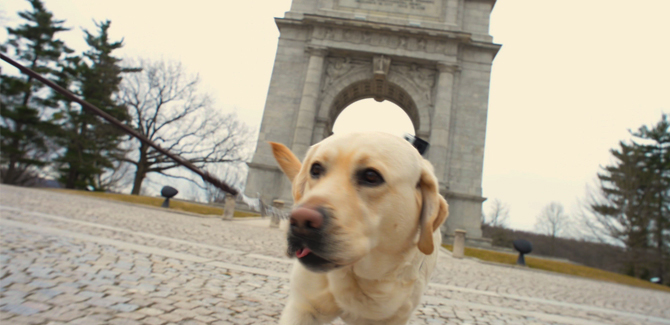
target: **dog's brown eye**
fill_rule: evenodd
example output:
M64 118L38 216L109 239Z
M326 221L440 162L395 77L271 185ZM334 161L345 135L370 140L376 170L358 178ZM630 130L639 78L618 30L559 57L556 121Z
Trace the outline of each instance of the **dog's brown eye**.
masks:
M322 165L318 163L314 163L311 167L310 170L310 174L312 178L316 179L320 177L324 174L325 170L323 166Z
M373 169L366 169L358 172L358 184L366 186L377 186L385 182L380 173Z

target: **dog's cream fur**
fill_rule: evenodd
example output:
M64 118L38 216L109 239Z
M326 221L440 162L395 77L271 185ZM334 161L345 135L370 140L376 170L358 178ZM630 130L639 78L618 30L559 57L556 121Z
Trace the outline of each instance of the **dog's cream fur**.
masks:
M401 138L383 133L354 133L340 136L334 135L311 147L302 165L286 146L271 142L274 155L281 168L292 182L295 207L322 207L331 213L324 241L332 244L323 257L337 266L324 272L311 272L300 262L295 263L291 276L290 297L281 317L280 324L324 324L340 317L349 324L406 324L417 306L434 268L441 240L440 227L448 215L448 204L439 194L437 181L430 163L422 157L413 146ZM362 186L356 182L357 173L370 167L382 175L384 182L378 186ZM309 170L315 162L323 166L325 171L321 177L313 177Z

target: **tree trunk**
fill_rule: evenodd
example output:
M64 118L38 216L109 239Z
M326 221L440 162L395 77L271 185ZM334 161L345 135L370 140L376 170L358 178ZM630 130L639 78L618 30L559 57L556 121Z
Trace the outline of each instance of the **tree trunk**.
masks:
M72 164L70 164L70 168L68 172L67 180L66 181L65 188L70 189L74 189L75 187L76 181L78 177L78 174L76 170L72 166Z
M555 242L556 236L554 235L552 235L551 240L551 252L552 256L556 256L555 246Z
M8 166L3 181L5 184L20 185L18 180L20 179L23 173L19 168L19 160L22 158L20 154L10 154ZM14 137L12 141L12 147L16 149L20 148L20 141L18 137ZM15 127L16 133L21 133L23 128L23 124L16 122Z
M147 170L149 167L147 164L147 156L149 148L145 145L141 143L139 150L139 159L136 165L137 168L133 183L133 188L131 192L132 195L140 195L141 188L143 180L146 176Z
M133 184L133 188L131 192L132 195L140 195L142 183L150 166L147 163L147 156L149 148L145 145L141 143L139 150L139 159L136 165L137 168Z
M140 194L142 183L146 175L145 167L141 164L137 164L137 170L134 178L132 191L131 192L132 195L140 195Z

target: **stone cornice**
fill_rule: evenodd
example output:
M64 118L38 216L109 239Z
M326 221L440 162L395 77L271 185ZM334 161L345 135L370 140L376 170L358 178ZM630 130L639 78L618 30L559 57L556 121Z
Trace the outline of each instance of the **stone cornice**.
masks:
M306 48L306 52L307 52L312 55L316 56L325 57L328 53L328 49L327 47L312 45L308 45Z
M471 41L472 34L466 32L436 29L393 24L350 19L339 18L309 14L304 14L303 23L310 25L324 25L332 27L349 28L359 28L384 32L392 32L398 34L403 34L441 38L457 39L463 41Z
M451 198L456 198L461 199L478 202L479 203L483 202L487 199L481 196L465 193L455 192L447 190L445 191L441 190L440 193L448 199Z
M474 41L463 45L467 46L476 47L478 48L487 50L493 53L495 59L495 57L501 48L502 44Z
M499 44L473 40L471 33L449 30L435 29L357 20L331 17L309 14L304 14L302 19L284 18L274 18L279 29L288 26L309 26L313 28L312 39L318 44L329 41L334 41L342 44L369 45L383 48L427 53L432 54L455 55L451 48L455 44L479 48L490 51L496 54L502 46ZM368 44L380 39L388 43L382 44Z
M493 10L493 7L494 9L496 2L497 4L497 0L465 0L467 1L471 1L475 2L474 1L490 3L491 5L491 10Z
M460 67L456 64L454 64L450 62L438 62L436 65L438 71L441 72L453 73L459 71Z
M277 172L281 172L281 168L280 170L279 167L272 165L265 164L261 163L248 162L247 164L250 168L254 168L271 171Z

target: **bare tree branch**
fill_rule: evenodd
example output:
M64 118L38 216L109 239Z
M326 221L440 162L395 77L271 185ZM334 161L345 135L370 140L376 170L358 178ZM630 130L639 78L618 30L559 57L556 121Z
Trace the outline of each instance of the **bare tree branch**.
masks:
M550 204L544 207L540 215L536 218L535 229L541 233L551 236L553 238L560 236L564 232L568 222L568 215L565 214L562 204L555 202L551 202Z
M232 114L224 115L214 109L211 99L198 91L199 77L186 74L180 63L142 60L138 62L129 62L134 66L140 66L143 71L123 80L121 97L125 103L131 107L132 125L136 130L169 151L182 157L200 168L213 164L226 164L246 161L251 157L252 131ZM130 162L136 166L133 194L140 194L142 182L149 173L157 173L176 178L164 172L179 166L156 152L153 148L144 147L140 145L137 149L136 159Z
M498 199L494 199L490 208L490 212L488 215L484 214L482 216L483 224L493 227L506 227L507 222L509 217L509 206Z

